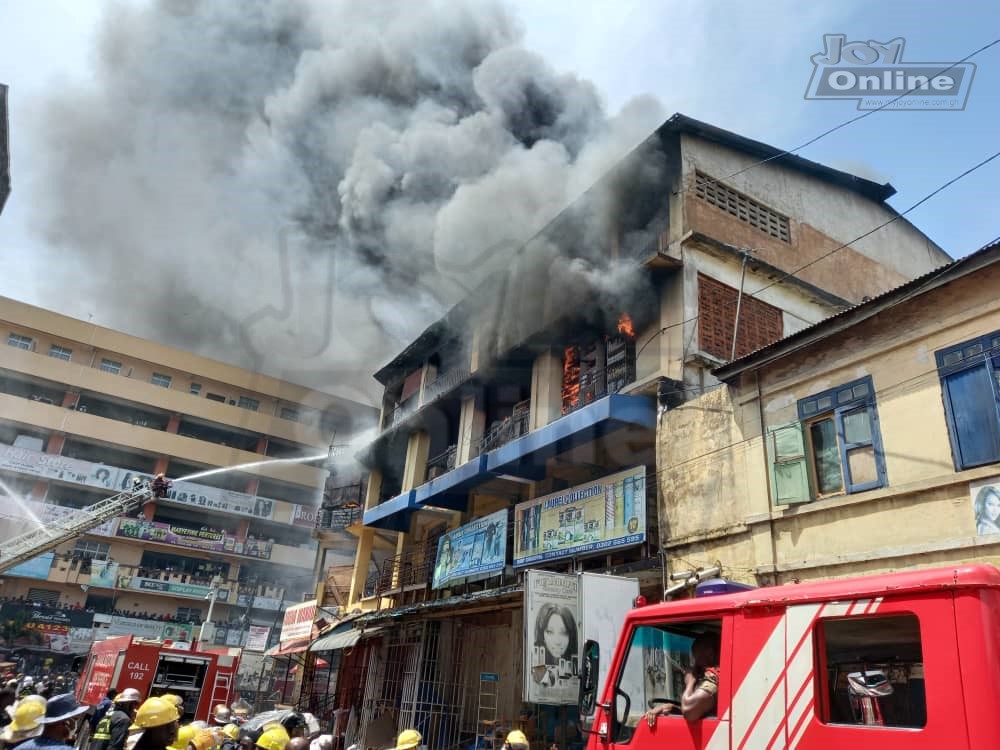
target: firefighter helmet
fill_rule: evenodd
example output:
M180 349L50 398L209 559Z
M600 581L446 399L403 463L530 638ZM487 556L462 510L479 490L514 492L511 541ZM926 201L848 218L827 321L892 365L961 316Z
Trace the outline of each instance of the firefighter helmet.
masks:
M236 741L239 737L239 729L237 725L232 723L229 723L224 726L222 730L222 734L227 738Z
M39 730L41 726L37 720L46 714L46 702L37 700L32 696L28 696L18 702L13 712L12 720L9 725L12 731L18 733Z
M159 697L154 697L146 700L139 708L136 714L132 728L137 730L163 726L179 720L179 713L174 703Z
M229 708L224 704L217 704L213 710L213 719L216 724L223 725L230 723L231 719L231 713Z
M284 750L289 742L290 738L287 731L281 725L274 725L265 730L256 741L256 746L265 750Z
M410 750L419 746L422 742L422 736L416 729L407 729L399 734L395 748L395 750Z
M172 703L177 707L178 711L182 708L184 703L184 699L180 696L176 694L170 693L166 693L160 696L160 697Z
M142 703L142 696L136 688L125 688L122 692L118 693L114 699L114 703L118 704L127 703Z
M216 739L214 733L209 729L201 729L196 731L195 735L190 741L191 746L196 750L210 750L216 745Z
M188 745L195 737L197 730L189 724L179 728L176 739L173 744L167 746L167 750L187 750Z
M525 734L520 730L512 730L507 736L505 742L509 747L521 747L528 748L529 743Z

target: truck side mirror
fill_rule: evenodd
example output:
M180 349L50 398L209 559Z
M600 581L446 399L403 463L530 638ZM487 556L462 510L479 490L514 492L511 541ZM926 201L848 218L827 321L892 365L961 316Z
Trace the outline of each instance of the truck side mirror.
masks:
M589 716L594 713L598 686L600 648L598 643L593 640L587 640L584 646L582 668L579 684L580 688L578 705L580 716Z

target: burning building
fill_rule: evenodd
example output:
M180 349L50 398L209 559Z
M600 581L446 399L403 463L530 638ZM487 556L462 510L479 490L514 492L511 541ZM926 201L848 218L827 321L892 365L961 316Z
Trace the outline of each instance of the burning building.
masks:
M448 746L470 740L481 673L496 674L499 687L492 686L500 715L517 716L526 701L530 739L550 742L544 728L558 721L539 697L532 675L545 673L525 592L528 569L626 574L651 602L663 597L662 558L672 543L653 490L658 452L658 412L716 383L711 370L739 352L757 348L941 262L945 255L904 219L891 223L881 241L845 248L837 260L816 262L803 277L780 278L806 258L848 241L894 213L884 202L893 189L784 153L779 150L677 114L519 253L504 271L490 278L375 375L385 389L380 433L363 459L371 470L362 520L353 529L360 539L348 607L360 609L351 653L342 657L351 688L338 696L338 708L353 708L356 720L338 727L348 742L366 742L366 727L379 718L382 705L398 706L396 730L417 723L429 712L442 719L424 736L429 745ZM560 665L555 681L572 679L572 670ZM705 497L705 514L723 498ZM842 205L836 217L820 206ZM407 680L419 673L420 691Z

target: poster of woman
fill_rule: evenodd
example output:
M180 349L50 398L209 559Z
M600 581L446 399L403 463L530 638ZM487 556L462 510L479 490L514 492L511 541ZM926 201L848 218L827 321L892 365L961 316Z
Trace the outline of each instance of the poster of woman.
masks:
M970 492L972 501L977 535L1000 534L1000 478L994 478L985 482L970 484Z
M551 705L574 704L578 701L579 679L579 581L577 576L529 570L526 577L525 637L525 701Z

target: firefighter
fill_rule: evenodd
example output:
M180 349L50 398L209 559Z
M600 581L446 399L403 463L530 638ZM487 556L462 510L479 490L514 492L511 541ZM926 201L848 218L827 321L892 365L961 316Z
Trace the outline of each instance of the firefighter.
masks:
M241 698L232 704L231 711L234 723L241 725L245 723L249 720L251 712L251 707L249 703Z
M90 740L89 750L125 750L129 732L129 728L132 724L139 704L142 700L140 693L134 688L128 688L115 695L114 704L100 720L96 726Z
M529 743L526 736L522 730L512 730L506 737L504 744L504 750L528 750L529 746Z
M213 723L220 726L224 726L232 722L231 710L225 704L217 704L213 710Z
M179 712L173 702L158 697L148 699L141 705L136 713L133 728L141 732L134 750L164 750L176 742L178 735Z
M219 750L236 750L239 746L239 737L240 731L236 724L231 723L226 725L222 728L221 733L223 738L219 746Z
M168 746L166 750L188 750L189 743L193 740L198 730L190 725L184 725L178 729L177 736L173 743Z
M72 694L62 694L49 699L46 704L45 715L37 720L42 726L42 733L37 737L27 740L19 747L23 750L71 750L82 717L90 710L90 706L78 704Z
M189 746L190 750L213 750L217 744L215 733L211 729L206 728L202 729L197 729L194 736L190 741Z
M42 726L38 721L45 716L46 708L46 701L40 696L28 696L17 703L12 713L12 719L0 733L0 740L6 750L14 747L41 734Z
M150 485L150 489L151 489L155 498L160 499L166 498L168 493L172 486L172 482L162 473L158 473Z
M261 750L285 750L290 740L288 733L281 725L272 725L262 732L254 745Z
M406 729L398 735L397 741L394 750L412 750L422 744L422 736L419 731L412 729Z

